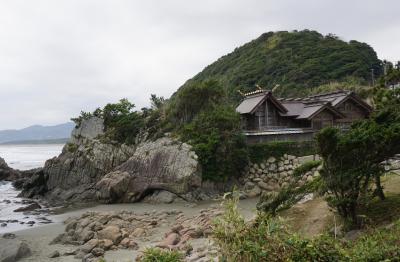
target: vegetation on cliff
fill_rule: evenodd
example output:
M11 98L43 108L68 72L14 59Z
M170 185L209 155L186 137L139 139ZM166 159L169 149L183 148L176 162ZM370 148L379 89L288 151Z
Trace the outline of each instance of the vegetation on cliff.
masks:
M214 81L208 81L198 84L194 84L186 88L184 92L179 93L169 106L169 110L167 117L171 123L175 124L175 132L185 141L192 145L197 155L202 166L203 178L218 181L223 181L230 177L238 176L243 168L247 165L248 159L247 149L243 135L241 134L240 121L240 116L235 111L234 107L229 104L226 95L218 82Z

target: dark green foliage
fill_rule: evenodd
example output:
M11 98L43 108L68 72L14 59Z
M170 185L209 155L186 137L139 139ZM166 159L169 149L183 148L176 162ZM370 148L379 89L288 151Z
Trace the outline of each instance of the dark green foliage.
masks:
M280 141L275 142L270 142L251 145L248 146L249 154L250 161L254 163L258 163L268 158L269 157L273 157L277 158L282 156L285 154L301 156L307 155L311 155L316 153L315 145L313 141L300 142Z
M384 197L382 189L380 185L380 177L384 171L381 162L400 151L400 122L381 122L376 117L369 120L362 121L353 125L349 132L345 133L341 133L337 130L333 128L328 128L321 131L317 136L317 142L320 153L324 160L323 168L320 173L328 193L327 197L328 203L336 208L341 216L352 226L358 226L357 210L360 206L366 204L371 197L378 196L383 199ZM372 191L371 184L375 181L375 190Z
M183 255L177 251L176 250L172 251L168 250L164 250L159 248L148 248L144 251L143 256L137 261L144 262L182 262L183 260Z
M240 117L233 107L227 103L226 94L219 82L210 80L186 86L168 102L168 107L166 110L166 116L167 122L171 128L172 133L178 134L183 140L191 145L198 156L202 169L202 175L204 179L219 181L223 181L230 177L238 176L243 168L247 165L248 161L247 147L240 128Z
M308 239L302 238L294 234L289 240L289 245L293 247L291 257L291 261L302 262L337 262L352 261L346 256L344 248L341 245L341 243L332 238L325 235L320 236L313 239Z
M132 144L140 130L143 126L143 120L137 111L133 111L134 104L130 103L127 99L122 99L117 103L110 103L106 105L103 109L98 108L93 112L86 112L82 111L80 117L70 119L75 122L78 127L81 124L82 120L88 119L92 117L96 117L104 119L104 130L107 138L118 142L123 143Z
M390 62L389 62L385 60L382 62L384 68L386 72L387 73L380 77L378 82L380 87L391 87L400 83L400 62L399 60L395 66Z
M133 110L134 104L130 103L127 99L122 99L117 103L110 103L106 105L103 109L96 109L93 115L100 117L104 119L104 123L106 135L109 139L114 140L120 143L134 144L137 136L144 125L144 121L143 118L139 112Z
M144 119L144 129L147 133L150 139L156 139L162 137L164 133L171 130L171 127L168 126L169 122L166 119L166 107L167 101L162 97L158 97L152 93L150 100L151 100L151 108L142 108L142 116Z
M182 131L182 136L184 140L189 142L193 147L199 158L202 168L203 178L211 180L221 181L225 180L229 177L238 176L240 172L248 163L247 150L244 138L240 129L240 120L239 116L231 106L217 106L216 107L202 112L196 116L190 124L185 125Z
M199 113L203 111L213 107L217 104L223 104L226 97L225 93L222 87L219 82L212 80L201 82L187 85L181 89L179 91L171 100L169 104L168 111L169 120L173 123L180 125L183 124L188 123Z
M296 95L303 94L307 89L334 81L345 81L350 77L366 84L371 83L371 69L373 69L377 78L382 72L381 62L377 57L376 53L369 45L355 41L345 42L331 35L324 36L314 31L305 30L298 32L271 32L263 34L258 38L236 49L231 53L222 57L191 79L178 91L177 96L189 85L209 79L217 79L227 88L230 99L237 101L241 98L237 91L252 91L256 84L271 89L276 85L281 85L275 92L279 95Z

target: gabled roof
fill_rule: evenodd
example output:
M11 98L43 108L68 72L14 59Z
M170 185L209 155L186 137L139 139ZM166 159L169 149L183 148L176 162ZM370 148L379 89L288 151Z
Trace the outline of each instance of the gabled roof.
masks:
M330 102L317 102L319 103L314 103L308 104L310 105L305 104L304 108L300 115L295 118L298 119L306 119L310 120L316 116L321 112L325 110L327 110L331 112L335 117L340 118L345 117L344 115L332 106Z
M343 90L334 91L334 92L319 94L307 97L310 100L315 100L315 99L327 101L331 102L332 106L337 107L344 102L350 99L354 101L354 102L358 104L366 110L370 112L373 110L371 106L365 102L358 96L353 92L351 91Z
M285 113L287 112L287 109L273 96L271 91L266 91L262 90L260 91L251 93L246 95L245 97L236 109L236 111L240 113L241 114L250 114L255 112L259 105L261 105L264 101L268 99L277 107L280 112Z
M304 98L296 98L276 99L270 91L259 90L246 94L240 105L235 110L241 114L251 114L255 112L259 105L260 105L268 98L279 110L279 115L287 117L292 117L296 119L311 119L319 113L326 109L332 113L337 117L345 117L337 108L344 102L350 99L362 107L369 112L373 111L371 106L370 106L360 98L353 92L349 91L341 90L333 92L309 96Z

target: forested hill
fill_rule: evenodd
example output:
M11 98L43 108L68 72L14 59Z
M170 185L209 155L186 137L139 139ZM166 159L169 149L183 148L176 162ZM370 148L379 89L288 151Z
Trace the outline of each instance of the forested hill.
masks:
M368 84L371 80L371 69L374 69L375 77L379 76L382 72L381 63L372 47L367 44L356 41L345 42L332 35L324 36L315 31L303 31L285 32L287 31L265 33L258 38L236 49L231 53L220 58L184 84L184 87L193 83L211 79L219 80L227 89L230 97L238 99L239 97L237 90L246 91L254 89L255 84L271 88L278 84L277 93L281 95L290 95L303 94L304 90L334 81L343 81L351 78L359 81L364 84Z

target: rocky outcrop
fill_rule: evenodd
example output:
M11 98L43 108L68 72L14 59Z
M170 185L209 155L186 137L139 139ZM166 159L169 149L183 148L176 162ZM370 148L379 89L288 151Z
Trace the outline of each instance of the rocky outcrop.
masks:
M9 167L3 158L0 157L0 181L4 180L7 181L14 181L23 177L23 174L17 170L15 170Z
M189 145L170 138L161 138L157 140L143 143L138 146L133 156L127 161L103 177L96 185L98 200L109 203L122 202L134 202L140 200L148 194L152 193L157 190L162 190L167 191L179 196L182 196L201 186L201 175L200 164L198 163L196 154L192 151Z
M15 239L0 239L0 261L3 262L14 262L19 260L25 257L29 257L31 255L31 251L27 244L25 242Z
M70 141L64 147L61 154L57 157L46 161L43 170L37 172L24 184L21 196L27 197L44 196L50 201L56 202L69 201L95 201L95 190L94 185L106 174L114 168L127 160L135 152L134 147L123 145L114 144L110 142L104 142L100 139L104 134L104 127L103 120L99 118L94 117L87 120L82 121L79 127L73 130Z
M141 213L123 210L118 212L87 212L76 218L70 218L65 221L65 231L54 239L50 244L55 244L72 245L77 246L75 250L63 255L74 255L76 259L96 261L106 252L110 250L129 249L132 255L139 254L147 248L155 245L160 248L173 249L185 254L186 258L185 261L217 261L217 248L211 242L210 236L215 219L223 214L222 205L216 204L189 215L177 210L158 210L148 211Z
M66 221L65 232L55 238L50 244L65 244L78 246L74 253L76 258L82 258L88 254L98 257L108 250L123 249L138 249L138 240L143 241L144 237L158 233L156 229L161 224L165 224L179 213L175 210L169 211L157 211L140 214L129 211L113 212L87 212L77 218L71 218Z
M118 144L107 140L104 133L104 124L101 118L92 117L92 118L82 121L78 128L73 130L70 142L66 144L59 156L46 161L44 168L35 172L28 181L24 183L21 196L30 197L42 196L51 202L58 203L66 201L71 202L86 202L99 200L106 203L127 202L139 201L149 194L155 195L149 201L171 202L178 198L197 198L187 194L197 192L201 184L201 172L197 157L189 145L167 137L161 138L155 141L147 141L140 143L137 147Z

